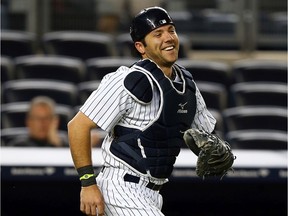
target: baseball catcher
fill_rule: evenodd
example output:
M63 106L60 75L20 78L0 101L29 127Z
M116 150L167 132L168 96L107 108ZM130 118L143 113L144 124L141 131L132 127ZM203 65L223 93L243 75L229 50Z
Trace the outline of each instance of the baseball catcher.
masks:
M196 167L196 174L204 179L207 176L221 176L221 178L227 174L227 171L231 170L235 157L232 152L229 144L221 139L215 134L211 134L205 131L196 129L189 129L185 131L183 138L186 144L192 151L196 155L198 156Z

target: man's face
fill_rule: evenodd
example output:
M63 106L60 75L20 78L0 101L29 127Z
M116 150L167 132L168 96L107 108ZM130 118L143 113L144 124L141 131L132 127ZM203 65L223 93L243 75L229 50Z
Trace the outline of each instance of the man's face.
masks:
M143 55L143 58L148 58L154 61L160 67L171 67L178 58L179 44L179 39L174 26L172 25L164 25L154 30L145 36L144 41L145 39L145 44L141 43L142 45L141 51Z
M55 116L54 116L50 107L43 105L38 105L33 107L27 119L26 123L30 133L32 137L41 140L47 139L49 133L51 128L55 122Z

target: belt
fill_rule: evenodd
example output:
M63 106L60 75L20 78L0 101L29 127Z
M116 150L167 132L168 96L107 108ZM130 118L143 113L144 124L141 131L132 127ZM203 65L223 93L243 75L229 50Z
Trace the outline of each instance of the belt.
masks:
M140 179L140 177L131 175L131 174L126 173L124 176L124 181L128 182L139 183ZM162 185L160 185L153 183L149 181L149 183L145 186L148 188L155 191L159 191L162 187Z

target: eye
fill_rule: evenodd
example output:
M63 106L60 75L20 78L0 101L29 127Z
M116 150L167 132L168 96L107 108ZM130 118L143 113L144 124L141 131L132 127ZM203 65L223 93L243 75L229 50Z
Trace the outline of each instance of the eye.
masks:
M169 28L169 32L172 33L176 33L176 29L174 27L170 27L172 28Z
M161 37L161 33L159 32L158 32L153 35L156 37Z

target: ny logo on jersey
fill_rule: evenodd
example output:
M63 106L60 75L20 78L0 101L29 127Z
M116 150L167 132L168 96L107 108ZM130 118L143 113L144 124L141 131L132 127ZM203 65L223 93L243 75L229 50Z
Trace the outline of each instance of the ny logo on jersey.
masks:
M177 105L181 108L179 109L178 109L177 113L187 113L189 112L185 109L184 108L187 103L187 102L183 104L181 103Z

